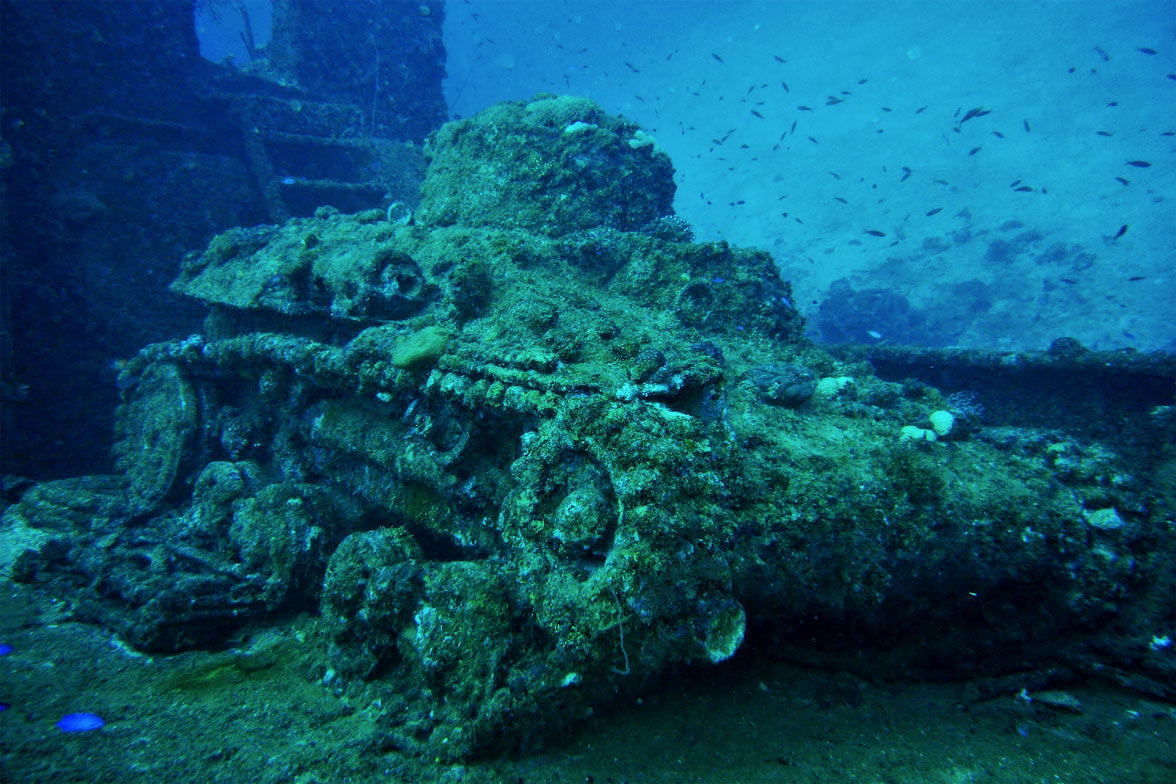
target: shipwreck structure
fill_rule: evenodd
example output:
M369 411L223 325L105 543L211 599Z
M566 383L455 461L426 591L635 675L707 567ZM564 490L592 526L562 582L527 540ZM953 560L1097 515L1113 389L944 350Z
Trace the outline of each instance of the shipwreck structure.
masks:
M280 0L275 3L272 43L253 51L254 61L245 70L202 60L192 14L198 4L232 16L243 4L216 0L141 0L130 6L101 0L75 0L67 6L35 0L0 0L0 300L0 423L5 441L0 460L4 474L43 479L107 470L113 410L117 400L114 368L146 342L188 334L198 326L202 311L166 290L180 257L228 228L309 216L322 204L348 212L416 200L423 171L421 143L447 116L442 90L445 56L441 35L445 6L435 0L407 3Z

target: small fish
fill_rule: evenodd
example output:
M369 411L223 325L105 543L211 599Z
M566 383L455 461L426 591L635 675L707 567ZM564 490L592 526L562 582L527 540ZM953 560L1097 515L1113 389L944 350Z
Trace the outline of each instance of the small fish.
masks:
M1109 62L1110 56L1100 47L1095 47L1094 50L1096 52L1101 56L1104 62Z
M915 111L915 114L919 114L926 110L929 107L925 106L921 107Z
M1019 185L1022 181L1021 179L1017 179L1010 183L1010 188L1014 188Z
M1129 185L1130 181L1122 177L1116 176L1115 179L1125 186Z
M969 157L974 155L982 149L982 146L978 146L973 148L968 152Z
M970 119L983 116L991 113L990 110L987 110L982 107L976 107L968 111L960 121L961 125Z
M640 73L639 69L629 61L624 61L623 64L630 69L633 73Z
M903 176L900 180L900 182L906 181L911 175L913 171L909 167L903 166L902 168L904 172Z
M797 122L798 121L794 120L791 126L791 128L790 133L794 134L797 126Z
M1117 239L1123 236L1127 231L1129 227L1128 224L1123 224L1119 229L1117 233L1111 239Z
M1145 47L1137 47L1137 51L1147 55L1156 55L1157 51L1153 49Z
M96 714L84 712L66 714L55 723L58 729L64 733L86 732L98 729L105 725L105 721Z
M925 213L926 216L932 216L937 214L942 211L942 208L937 207L932 209Z
M759 112L753 109L749 112L758 118L763 120L763 115Z
M1117 101L1107 102L1106 106L1111 107L1116 107L1119 105Z
M1141 281L1146 279L1146 276L1132 276L1128 278L1128 281L1133 282Z
M999 131L993 130L991 133L998 138L1003 139L1005 138L1004 134Z
M810 107L806 105L800 105L796 108L800 111L808 111L810 112L814 110Z
M848 204L848 201L842 197L836 196L834 199L844 204Z
M875 330L868 330L867 335L875 340L880 340L884 336L879 332Z
M724 63L724 60L716 53L711 52L713 53L711 55L713 59L720 63Z
M1141 160L1134 160L1132 161L1126 161L1127 165L1139 168L1146 168L1151 167L1152 164L1149 162Z
M818 140L816 139L812 136L807 136L808 140L814 144L819 144Z
M1031 132L1030 125L1027 119L1023 119L1023 125L1026 132Z
M829 174L837 180L841 180L841 175L834 171L829 171Z
M877 237L884 237L887 235L883 232L875 229L868 229L863 232L869 235Z
M839 98L835 96L827 96L827 100L825 105L835 105L843 102L843 99Z
M773 57L777 62L786 64L788 61L777 55L773 55Z
M1034 190L1031 186L1024 185L1015 189L1016 191L1023 192L1029 192Z
M782 80L781 85L785 91L786 92L790 92L789 86L788 86L786 82Z
M1077 283L1077 280L1069 278L1060 278L1061 281L1065 283L1070 284L1072 285Z
M1096 132L1098 136L1108 137L1112 136L1112 133L1107 131L1106 131L1101 130Z

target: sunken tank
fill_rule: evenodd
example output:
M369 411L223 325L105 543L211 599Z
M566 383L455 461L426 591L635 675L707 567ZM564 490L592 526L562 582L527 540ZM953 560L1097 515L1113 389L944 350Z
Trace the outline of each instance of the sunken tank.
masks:
M25 542L11 566L14 576L69 596L82 613L149 651L221 644L243 626L277 623L291 610L316 609L321 614L317 678L351 704L372 710L387 743L414 753L453 760L533 743L686 665L717 666L753 641L761 651L873 673L999 674L1031 662L1042 644L1113 619L1149 576L1135 544L1161 525L1136 488L1102 482L1099 471L1064 473L1040 450L971 436L963 415L932 387L880 381L865 363L835 360L800 337L803 322L772 259L764 252L693 241L688 226L672 214L673 166L649 135L582 98L544 97L499 105L443 128L428 142L429 169L416 218L400 207L345 216L325 207L312 218L224 233L186 260L173 288L208 305L202 333L146 347L122 371L117 453L122 474L38 484L5 514L7 536ZM1116 455L1070 443L1068 454L1114 472Z

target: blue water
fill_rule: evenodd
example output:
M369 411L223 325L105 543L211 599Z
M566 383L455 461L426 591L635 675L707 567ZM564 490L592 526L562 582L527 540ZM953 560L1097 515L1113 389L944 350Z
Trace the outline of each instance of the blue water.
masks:
M888 288L966 328L941 337L947 345L1042 349L1058 335L1071 335L1094 347L1176 348L1171 291L1176 263L1176 213L1173 208L1176 113L1176 22L1168 2L512 2L469 0L447 5L448 101L453 115L468 116L496 100L528 98L540 91L585 95L649 128L678 168L676 210L694 225L699 237L768 248L794 284L801 309L816 310L834 280L847 277L854 288ZM960 122L972 108L990 112Z

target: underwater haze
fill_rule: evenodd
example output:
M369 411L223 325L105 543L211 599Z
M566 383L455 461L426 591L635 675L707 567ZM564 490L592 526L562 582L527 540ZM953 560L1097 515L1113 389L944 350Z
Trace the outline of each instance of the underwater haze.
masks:
M825 784L846 781L898 784L1169 784L1176 779L1176 44L1174 2L821 0L0 0L0 783L237 784Z
M818 340L1043 349L1055 338L1067 335L1095 348L1176 348L1176 212L1172 201L1176 179L1176 17L1169 2L1027 2L797 1L512 2L471 0L448 4L446 30L449 78L445 90L452 113L465 117L500 99L528 99L537 92L584 95L644 126L670 155L677 169L675 208L703 238L765 248L775 256ZM870 298L846 293L884 289L897 296L860 313Z

